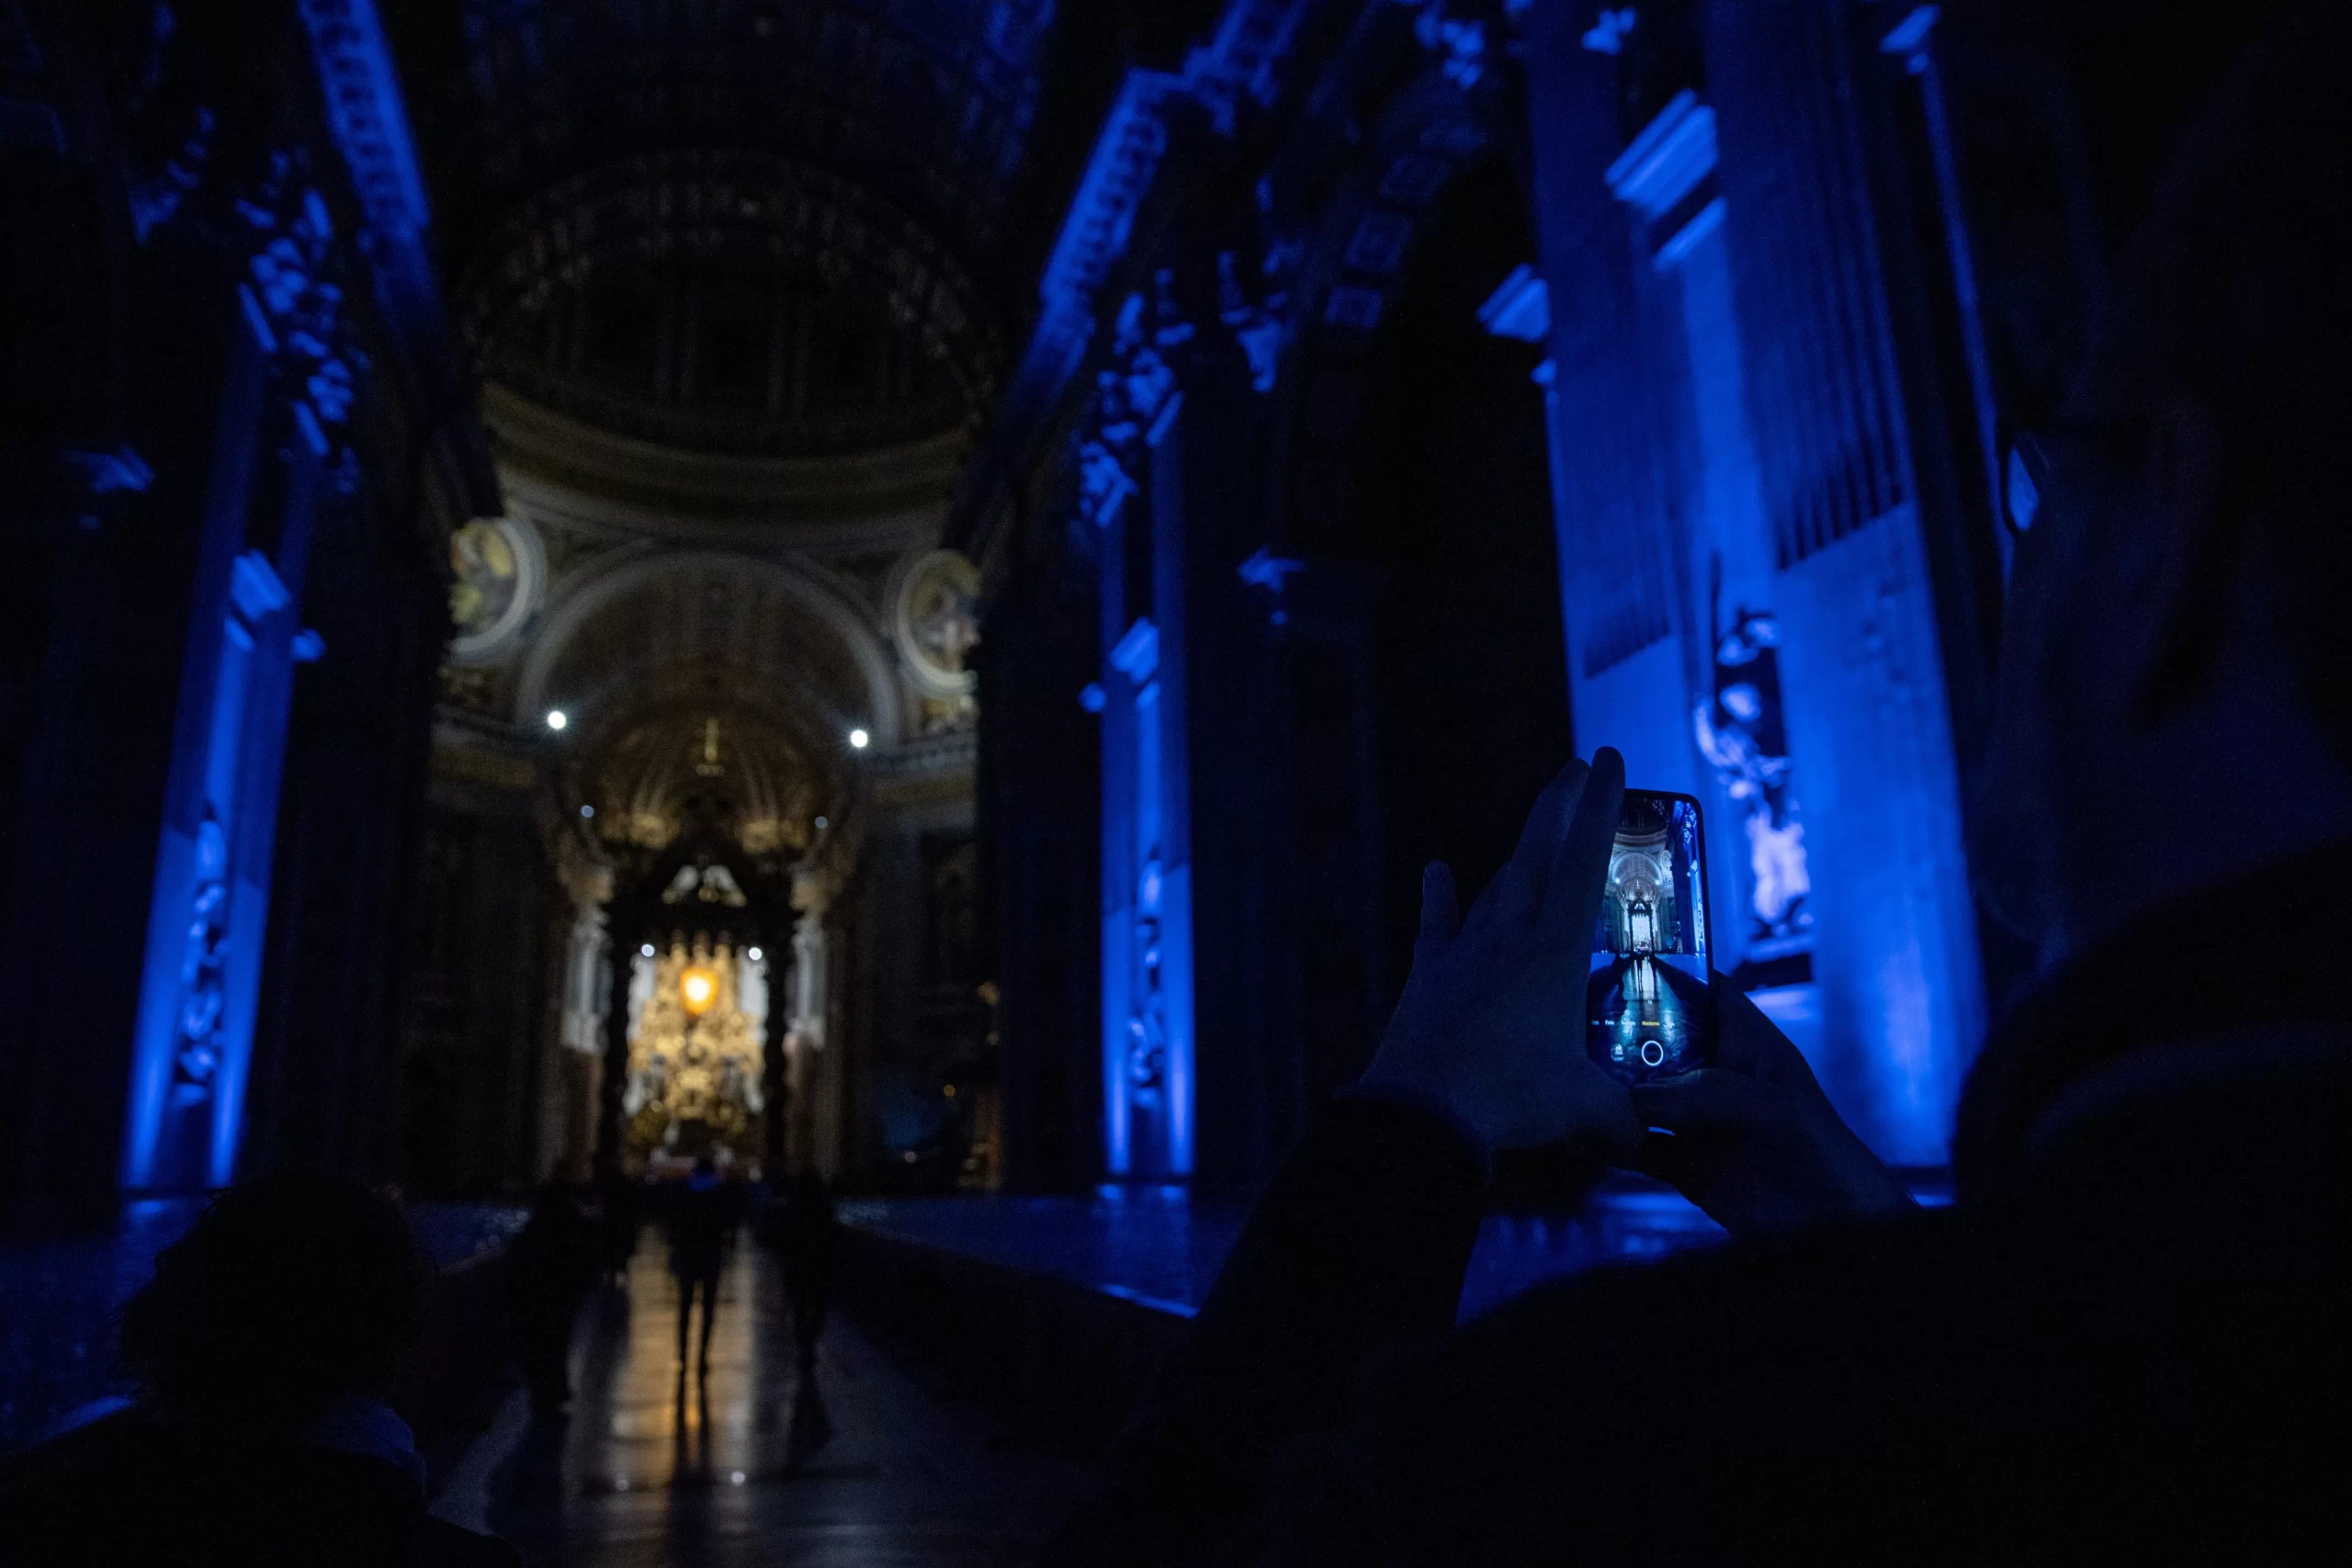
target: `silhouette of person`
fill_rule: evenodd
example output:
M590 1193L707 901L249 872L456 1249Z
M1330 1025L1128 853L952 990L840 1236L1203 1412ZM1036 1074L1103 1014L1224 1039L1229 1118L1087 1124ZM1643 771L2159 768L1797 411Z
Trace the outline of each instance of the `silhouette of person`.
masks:
M671 1267L679 1290L678 1357L682 1376L688 1363L689 1330L697 1292L703 1304L696 1365L706 1376L727 1246L732 1231L733 1209L718 1176L715 1161L707 1156L697 1161L687 1179L672 1194L669 1215Z
M831 1436L832 1427L816 1375L817 1353L839 1271L840 1229L836 1210L822 1177L812 1168L802 1168L781 1197L770 1204L761 1222L761 1239L778 1258L792 1314L797 1374L787 1443L787 1472L796 1471Z
M598 1225L601 1241L601 1272L609 1282L625 1285L629 1265L636 1253L639 1231L638 1189L618 1168L608 1168L597 1179Z
M792 1309L797 1364L805 1376L813 1372L816 1353L833 1292L839 1269L839 1220L823 1179L812 1168L804 1168L796 1176L789 1196L782 1209L776 1241L787 1297Z
M424 1465L409 1427L387 1402L424 1323L431 1274L396 1203L341 1178L276 1175L243 1183L215 1199L185 1238L158 1258L155 1277L125 1307L120 1359L139 1387L132 1405L12 1459L0 1472L0 1543L48 1543L51 1560L125 1564L212 1562L311 1564L520 1563L511 1547L427 1516Z
M503 1264L511 1324L535 1414L553 1416L570 1402L569 1351L577 1309L597 1279L599 1237L595 1226L582 1213L568 1186L552 1179L540 1187L530 1219L508 1248Z

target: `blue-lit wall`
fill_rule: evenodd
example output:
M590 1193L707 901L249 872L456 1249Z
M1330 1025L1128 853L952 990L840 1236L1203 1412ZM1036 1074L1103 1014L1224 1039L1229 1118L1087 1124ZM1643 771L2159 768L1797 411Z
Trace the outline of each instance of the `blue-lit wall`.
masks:
M1283 659L1299 660L1306 603L1340 604L1361 517L1348 500L1368 389L1404 363L1396 301L1466 168L1522 144L1535 254L1493 290L1476 324L1538 345L1575 749L1619 748L1634 785L1691 794L1704 802L1717 962L1787 1027L1849 1120L1894 1161L1940 1164L1961 1082L1986 1021L1957 786L1987 705L1989 599L1967 563L1997 556L1995 519L1951 478L1981 464L1979 406L1950 371L1985 363L1979 323L1925 301L1920 255L1962 269L1969 248L1947 173L1905 163L1947 144L1930 80L1937 8L1849 0L1759 0L1660 9L1535 0L1477 22L1442 6L1366 7L1333 59L1283 60L1295 34L1226 72L1252 7L1239 2L1184 72L1132 72L1062 233L1023 385L1074 385L1088 400L1069 466L1099 605L1092 705L1102 717L1101 1011L1105 1156L1113 1175L1250 1185L1261 1152L1280 1151L1346 1055L1300 1039L1375 1032L1389 990L1375 976L1345 1019L1311 983L1291 751L1306 734ZM1267 152L1235 128L1282 98L1290 73L1387 85L1340 111L1311 104ZM1162 162L1216 170L1185 188L1253 195L1225 211L1176 210L1143 242L1135 222ZM1202 379L1196 356L1222 322L1253 393ZM1369 773L1350 799L1374 850L1400 836ZM1261 599L1256 628L1219 600L1238 570ZM1170 427L1197 494L1162 482ZM1347 723L1369 736L1379 704L1362 694ZM1381 927L1377 874L1360 899L1366 929ZM1185 342L1182 398L1161 355ZM1362 604L1341 616L1360 639L1377 624ZM1169 304L1190 283L1192 332ZM1215 136L1166 112L1189 102Z
M1633 129L1622 123L1622 36L1590 26L1590 7L1538 0L1526 18L1529 95L1545 272L1554 301L1552 410L1571 680L1579 748L1619 746L1634 784L1693 791L1708 800L1718 934L1726 965L1801 962L1811 978L1770 996L1845 1114L1891 1160L1940 1163L1962 1077L1984 1026L1984 991L1962 843L1956 730L1967 717L1945 669L1951 628L1970 616L1963 592L1929 568L1939 530L1990 523L1928 513L1913 469L1912 432L1937 391L1906 376L1896 339L1866 139L1884 133L1854 78L1881 62L1856 51L1849 9L1824 0L1770 0L1705 10L1703 80Z
M322 519L333 521L329 602L372 634L346 652L338 681L372 707L368 766L312 757L310 789L334 791L336 810L396 814L414 774L384 772L380 734L422 736L425 716L403 688L437 652L438 585L382 571L447 513L438 483L415 484L419 471L457 476L453 505L496 510L495 485L451 364L451 343L427 244L430 217L390 52L371 0L300 0L286 20L301 31L315 76L273 105L242 84L201 113L202 127L253 118L267 153L209 186L201 156L134 202L140 236L188 272L191 312L232 324L219 381L185 389L186 419L209 427L209 448L175 434L196 545L140 980L117 1178L131 1191L185 1191L231 1182L246 1164L249 1112L259 1103L265 1156L296 1148L323 1158L379 1157L369 1143L380 1106L345 1118L322 1110L379 1100L366 1040L382 1027L367 999L394 903L387 857L334 860L320 836L322 801L298 796L289 863L309 899L303 928L273 937L269 913L297 667L329 651L304 620L305 586ZM384 402L353 427L372 368L360 337L404 363ZM349 985L280 972L263 1030L265 963L293 964L323 953ZM396 467L405 506L396 524L366 502L368 483ZM233 281L187 263L193 228ZM396 822L353 830L345 844L399 834ZM256 1040L275 1051L256 1085ZM399 530L393 551L370 536L380 525ZM354 564L379 575L354 592ZM413 617L421 587L431 618Z

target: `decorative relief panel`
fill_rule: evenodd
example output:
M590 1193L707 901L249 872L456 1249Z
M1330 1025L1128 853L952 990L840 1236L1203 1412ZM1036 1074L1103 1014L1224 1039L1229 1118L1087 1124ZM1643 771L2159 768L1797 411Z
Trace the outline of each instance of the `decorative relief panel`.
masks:
M536 530L526 520L506 518L476 520L453 532L449 544L451 575L450 607L455 634L449 654L460 664L489 658L510 648L544 599L548 576L545 555Z

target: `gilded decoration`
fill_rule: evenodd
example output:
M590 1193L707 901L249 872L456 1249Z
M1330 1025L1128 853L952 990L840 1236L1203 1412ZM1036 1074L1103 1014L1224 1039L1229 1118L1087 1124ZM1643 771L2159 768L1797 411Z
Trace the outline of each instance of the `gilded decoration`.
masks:
M495 668L444 664L439 672L442 702L447 705L471 713L491 715L499 705Z
M763 1041L755 1021L740 1007L738 958L729 941L698 934L690 944L681 939L650 962L650 987L642 996L629 1049L628 1084L624 1101L627 1156L640 1164L660 1151L693 1156L721 1145L742 1156L756 1156L761 1136Z

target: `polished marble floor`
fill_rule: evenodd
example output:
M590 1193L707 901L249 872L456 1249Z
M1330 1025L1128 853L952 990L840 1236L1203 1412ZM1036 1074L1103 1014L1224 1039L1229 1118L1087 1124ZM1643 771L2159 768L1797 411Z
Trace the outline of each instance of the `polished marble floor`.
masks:
M981 1412L939 1397L917 1371L899 1364L838 1314L826 1331L815 1374L831 1436L809 1450L818 1426L796 1375L787 1310L772 1260L753 1247L739 1248L723 1283L707 1380L678 1376L675 1290L650 1237L623 1291L605 1290L584 1308L574 1348L575 1406L561 1425L535 1424L519 1391L441 1481L434 1511L472 1529L492 1530L522 1547L533 1563L612 1565L616 1568L763 1563L803 1568L925 1568L1023 1562L1081 1494L1083 1472L1062 1461L1013 1447Z

